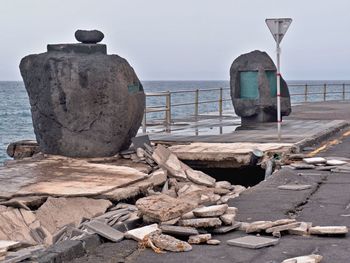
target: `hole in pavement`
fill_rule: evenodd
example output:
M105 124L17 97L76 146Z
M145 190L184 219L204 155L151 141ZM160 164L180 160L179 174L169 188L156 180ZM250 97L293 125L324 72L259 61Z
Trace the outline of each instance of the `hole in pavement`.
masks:
M242 185L246 187L255 185L259 183L264 180L265 176L265 170L258 166L246 166L248 167L234 168L206 168L198 169L209 175L213 177L218 181L224 181L222 180L228 181L232 184L238 185Z

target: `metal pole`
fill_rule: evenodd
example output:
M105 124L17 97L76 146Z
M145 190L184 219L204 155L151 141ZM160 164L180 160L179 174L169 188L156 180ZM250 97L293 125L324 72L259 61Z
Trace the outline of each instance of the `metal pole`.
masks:
M345 84L344 83L342 84L343 90L343 100L345 100Z
M326 95L327 89L327 85L325 82L324 87L324 101L326 101Z
M304 102L307 102L308 94L308 86L309 85L305 84L305 95Z
M142 122L142 127L143 133L146 133L146 110L145 108Z
M222 116L223 114L223 88L220 88L220 92L219 103L219 116Z
M166 97L166 123L168 127L171 123L171 95L170 91L168 91Z
M280 48L279 44L280 32L280 22L276 22L278 23L278 28L276 45L277 63L277 113L278 131L278 139L280 142L281 138L281 103L280 96L281 98L280 85Z
M196 89L195 96L195 115L194 113L196 120L197 120L199 112L199 89Z

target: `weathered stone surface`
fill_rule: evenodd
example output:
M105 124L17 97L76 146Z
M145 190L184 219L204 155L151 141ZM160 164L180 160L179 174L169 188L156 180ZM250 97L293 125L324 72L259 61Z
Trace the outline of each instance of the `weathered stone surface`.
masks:
M318 263L322 261L323 257L323 256L315 254L311 254L311 255L296 257L287 259L282 262L283 263Z
M141 241L148 235L155 232L157 233L161 233L161 231L158 226L158 224L151 224L153 225L149 225L142 227L130 230L125 233L125 238L133 239L137 241Z
M111 202L107 200L99 200L91 199L83 197L71 198L55 198L49 197L45 203L37 210L36 215L37 218L46 229L52 234L56 233L59 230L66 225L71 224L78 226L83 218L91 219L92 218L102 214L111 206Z
M200 234L198 235L193 235L189 237L188 242L188 243L193 244L198 244L205 243L209 240L211 239L211 234Z
M271 238L252 236L245 236L243 237L237 238L229 240L227 242L228 245L236 246L241 247L256 249L268 246L276 245L279 241L280 240L275 238Z
M221 226L222 223L220 219L216 218L197 218L195 219L184 219L179 221L179 225L184 226L188 226L197 228L200 227L206 228L207 227L216 227Z
M210 187L214 187L215 185L216 180L212 177L200 171L195 170L191 169L187 169L186 171L187 177L188 179L197 184L202 185L208 186Z
M175 226L167 225L161 225L160 228L162 231L162 233L178 236L186 236L197 235L199 234L198 230L192 227Z
M184 214L194 209L198 204L182 199L174 198L167 195L161 194L159 195L150 196L139 199L136 203L137 207L141 213L160 222L167 221L176 218L180 217Z
M208 240L206 243L209 245L218 245L222 242L220 240L212 239Z
M299 184L287 184L285 185L281 185L277 187L278 189L283 190L288 190L299 191L309 189L313 186L309 185Z
M190 251L192 250L192 246L186 242L184 241L179 240L171 236L162 234L155 234L150 236L150 238L154 245L160 249L175 252L185 252Z
M314 226L316 227L312 227L309 229L309 233L315 235L344 235L348 233L348 228L345 226Z
M84 43L93 44L95 44L102 41L104 37L104 35L101 31L95 30L77 30L75 33L75 37L77 41Z
M296 219L292 219L286 218L288 219L280 219L272 222L272 227L283 225L294 223L296 222Z
M20 69L30 100L34 131L42 152L46 153L77 157L88 157L111 156L128 147L131 142L131 138L135 136L141 123L145 106L145 96L142 86L133 69L126 60L116 55L107 55L97 48L105 46L97 44L66 44L62 45L50 45L49 52L36 55L30 55L23 58L20 64ZM84 41L98 40L89 36Z
M221 205L217 205L205 207L198 208L193 210L193 214L198 217L213 217L223 215L226 211L228 207L228 205L227 204L223 204Z
M230 78L231 96L236 114L241 117L243 123L262 122L276 121L277 109L277 105L276 94L270 90L270 82L266 73L272 73L272 78L275 78L276 68L271 58L266 54L268 53L256 50L255 51L239 56L232 64L230 70ZM258 86L257 97L242 97L242 79L241 72L248 72L257 72L256 81ZM290 114L291 110L291 106L290 97L287 84L281 76L281 112L282 116L286 116ZM252 89L254 87L248 87Z
M222 221L224 225L232 225L234 221L235 217L235 214L225 214L220 216L220 220Z

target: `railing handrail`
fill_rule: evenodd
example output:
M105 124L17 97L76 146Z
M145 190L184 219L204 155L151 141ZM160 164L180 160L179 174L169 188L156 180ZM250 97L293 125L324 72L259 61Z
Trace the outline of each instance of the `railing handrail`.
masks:
M147 123L146 120L146 114L154 112L165 112L165 115L164 122L168 128L171 125L172 121L171 111L172 107L176 107L194 105L194 116L198 118L199 112L199 105L207 103L219 103L219 116L223 116L223 102L232 100L230 99L223 99L223 91L231 88L226 86L226 87L215 88L193 89L188 89L172 91L146 92L146 97L159 97L164 96L166 99L166 105L160 105L146 106L144 113L144 118L142 123L143 127L143 132L146 132ZM292 90L297 87L304 89L304 93L290 93L290 97L297 96L304 96L304 102L308 102L308 95L323 95L323 101L327 101L327 94L342 94L342 99L345 100L346 98L346 94L350 93L350 90L346 90L346 87L350 87L350 83L345 82L343 83L324 83L320 84L312 83L292 83L287 85ZM195 95L194 102L188 102L178 103L172 104L171 100L172 94L179 94L181 93L194 93ZM207 100L199 100L199 93L206 92L210 91L219 91L219 99ZM310 87L318 87L324 90L320 92L313 90L309 90ZM333 91L335 86L338 88L343 88L339 91Z

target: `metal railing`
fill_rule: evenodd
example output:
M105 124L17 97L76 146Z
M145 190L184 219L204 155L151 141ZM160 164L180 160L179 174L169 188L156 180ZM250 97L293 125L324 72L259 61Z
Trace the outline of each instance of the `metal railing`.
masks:
M224 109L223 104L226 101L231 101L231 97L224 99L223 92L231 89L228 87L221 88L202 89L188 90L183 90L159 92L146 93L146 98L155 97L165 97L165 105L158 105L148 106L146 102L146 110L145 108L142 124L142 129L144 133L147 131L147 113L164 112L165 114L163 119L161 121L167 130L173 122L172 114L172 110L174 107L193 106L193 116L196 120L200 114L199 107L202 104L217 103L218 111L218 116L223 116ZM350 83L332 84L325 83L323 84L310 84L307 83L303 84L288 84L289 89L292 102L299 103L297 102L327 101L328 96L340 95L342 101L347 99L347 94L350 94ZM194 101L192 102L172 103L172 98L177 94L190 94L188 93L194 94ZM200 100L200 94L207 92L213 92L218 91L219 99ZM293 89L297 91L297 93L292 93ZM321 95L321 99L316 97ZM338 88L335 90L331 89Z

